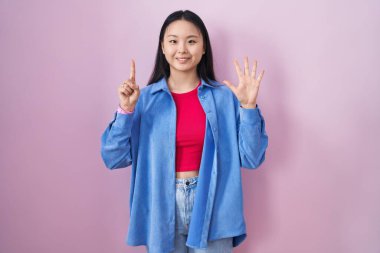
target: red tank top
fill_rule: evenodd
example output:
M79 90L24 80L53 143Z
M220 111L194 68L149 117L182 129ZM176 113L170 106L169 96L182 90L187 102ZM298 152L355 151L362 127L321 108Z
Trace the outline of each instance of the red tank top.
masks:
M199 170L202 155L205 131L205 126L206 116L198 98L198 88L201 83L199 83L197 87L191 91L184 93L177 93L171 92L176 105L177 112L176 131L176 172L184 171Z

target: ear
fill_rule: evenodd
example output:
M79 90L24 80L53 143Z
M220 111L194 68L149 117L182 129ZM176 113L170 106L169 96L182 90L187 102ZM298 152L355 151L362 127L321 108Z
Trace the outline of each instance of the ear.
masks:
M161 49L163 53L164 54L165 54L164 47L163 43L161 41Z

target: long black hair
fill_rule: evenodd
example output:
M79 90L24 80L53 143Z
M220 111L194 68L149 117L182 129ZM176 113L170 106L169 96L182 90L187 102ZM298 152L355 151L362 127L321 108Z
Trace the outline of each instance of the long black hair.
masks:
M206 28L203 22L199 16L193 12L186 10L184 11L180 10L174 12L167 17L163 24L161 28L155 62L155 65L148 84L149 85L158 81L164 77L167 81L170 75L170 68L168 63L162 51L161 43L163 42L165 32L167 27L173 22L177 20L185 20L190 22L194 24L200 31L202 35L205 48L205 52L202 56L201 60L197 66L197 73L199 77L203 79L208 83L212 81L216 81L214 72L212 52L211 45L208 33Z

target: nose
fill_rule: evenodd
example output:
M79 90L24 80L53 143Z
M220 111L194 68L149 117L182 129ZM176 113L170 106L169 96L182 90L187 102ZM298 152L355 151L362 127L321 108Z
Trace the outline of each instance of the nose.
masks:
M180 54L181 53L186 53L187 52L186 43L180 43L179 46L178 50Z

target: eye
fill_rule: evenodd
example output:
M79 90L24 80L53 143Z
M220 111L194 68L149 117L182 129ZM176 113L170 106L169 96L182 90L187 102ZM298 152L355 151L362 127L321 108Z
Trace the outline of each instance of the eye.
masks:
M196 43L196 41L194 40L190 40L189 43L192 44Z
M174 40L170 40L169 43L173 44L173 43L177 42Z

